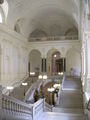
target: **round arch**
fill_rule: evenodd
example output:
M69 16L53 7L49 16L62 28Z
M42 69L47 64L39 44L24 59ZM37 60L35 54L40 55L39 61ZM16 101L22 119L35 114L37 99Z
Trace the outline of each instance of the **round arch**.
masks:
M51 58L55 56L54 55L57 53L59 53L60 56L58 56L60 59L61 53L58 49L54 48L53 48L49 50L47 54L47 72L48 74L52 74L53 71L52 68L53 65L52 65L53 60L55 62L55 58L54 60Z
M71 48L67 51L66 56L66 73L67 75L76 76L80 76L81 70L81 59L80 52L75 48Z

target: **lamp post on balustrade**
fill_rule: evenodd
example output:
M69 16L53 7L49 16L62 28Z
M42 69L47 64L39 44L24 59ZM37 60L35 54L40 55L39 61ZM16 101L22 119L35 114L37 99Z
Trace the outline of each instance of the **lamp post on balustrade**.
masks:
M44 80L48 79L47 78L47 75L39 75L38 78L42 80L41 93L41 97L44 98Z
M61 80L63 75L63 72L58 72L58 75L60 75L60 83L63 81Z
M34 80L33 78L35 77L35 72L30 72L30 77L32 77L32 82L33 84Z
M55 90L55 88L53 87L49 88L48 87L48 91L50 94L50 104L53 105L54 105L54 98L53 93Z
M7 86L6 89L10 92L8 94L10 95L10 93L14 88L13 86Z
M58 98L58 93L60 86L60 84L54 84L53 86L55 89L56 95Z
M22 85L23 87L24 85L24 97L26 93L26 86L29 84L27 82L23 82Z

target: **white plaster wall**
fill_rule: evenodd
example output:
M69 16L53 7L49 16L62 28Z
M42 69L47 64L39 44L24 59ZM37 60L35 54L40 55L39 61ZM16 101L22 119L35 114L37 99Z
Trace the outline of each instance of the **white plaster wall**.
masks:
M2 84L4 86L15 84L15 83L21 81L19 80L23 80L23 79L27 74L28 76L28 51L26 42L24 42L24 38L21 36L20 36L8 28L2 25L0 25L0 40L1 48L0 52L1 50L0 57L1 55L0 64L1 62L0 67L0 77L1 75L0 84Z
M76 50L73 48L72 48L67 52L66 57L66 74L69 75L71 74L72 75L80 76L81 70L81 64L80 53ZM72 71L71 69L72 67Z
M38 72L36 69L36 68L40 68L39 69L39 73L41 69L41 55L39 51L35 50L33 50L32 52L31 50L30 57L30 72Z

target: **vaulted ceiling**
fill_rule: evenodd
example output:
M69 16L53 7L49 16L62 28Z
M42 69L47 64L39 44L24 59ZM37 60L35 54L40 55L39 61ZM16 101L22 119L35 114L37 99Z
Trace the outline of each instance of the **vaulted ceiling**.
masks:
M41 33L46 33L44 34L48 36L55 35L64 35L69 29L73 29L73 28L77 31L78 31L79 17L80 6L79 0L7 0L8 4L8 14L7 19L6 21L8 25L14 29L15 25L18 25L19 30L20 34L24 35L27 39L30 39L30 37L34 31L41 31ZM37 33L39 32L35 32Z

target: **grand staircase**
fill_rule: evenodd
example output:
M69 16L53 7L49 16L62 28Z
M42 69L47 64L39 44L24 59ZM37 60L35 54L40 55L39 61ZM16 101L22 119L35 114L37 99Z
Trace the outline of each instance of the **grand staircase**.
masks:
M49 119L50 120L86 120L87 118L88 117L84 115L83 102L83 96L81 82L79 78L67 77L66 77L63 83L63 87L60 93L60 95L58 99L59 99L58 102L55 107L53 107L52 111L53 111L52 113L48 112L46 113L42 116L43 120Z
M62 88L60 92L60 94L56 103L56 106L51 106L45 102L45 99L41 99L35 103L33 104L27 104L21 101L9 96L6 96L1 93L0 94L0 120L87 120L87 115L84 114L83 103L83 96L81 83L80 79L71 77L65 77L62 83Z

